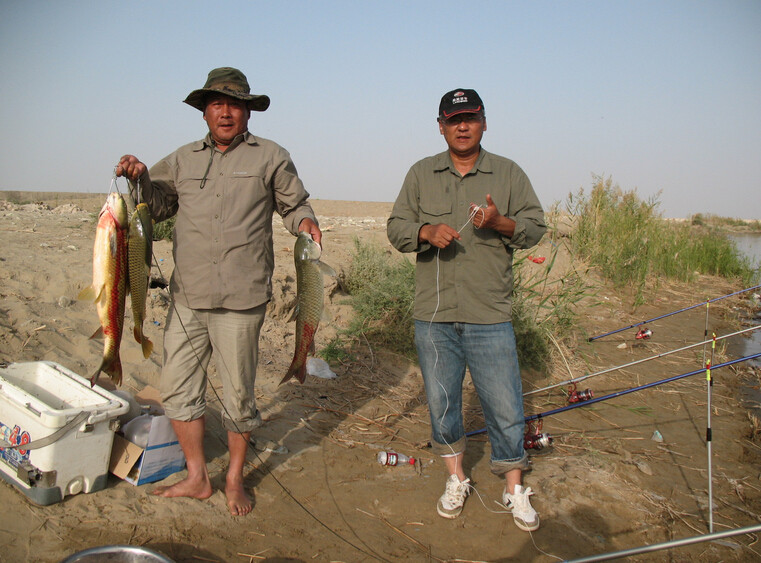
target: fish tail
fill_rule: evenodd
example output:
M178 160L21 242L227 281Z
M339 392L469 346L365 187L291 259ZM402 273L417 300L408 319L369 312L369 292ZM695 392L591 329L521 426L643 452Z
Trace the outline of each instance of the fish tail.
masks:
M289 368L289 370L279 384L281 385L293 377L297 377L296 378L299 382L303 384L306 378L306 363L294 361Z
M121 385L122 381L122 366L121 361L119 356L117 355L112 364L111 369L107 372L115 385Z
M120 385L122 381L122 373L123 375L121 360L118 354L112 358L104 358L100 366L93 374L90 379L91 387L94 386L100 374L104 372L108 375L114 384Z
M92 375L89 379L91 386L91 388L94 387L97 380L102 370L102 364Z
M153 350L153 343L148 337L144 335L142 331L142 327L135 326L133 330L133 334L136 341L141 344L144 358L148 359Z

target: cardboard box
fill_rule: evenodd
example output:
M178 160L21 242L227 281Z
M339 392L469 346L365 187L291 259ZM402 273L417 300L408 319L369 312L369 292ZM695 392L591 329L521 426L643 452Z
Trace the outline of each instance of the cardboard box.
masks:
M105 487L108 475L108 463L118 417L126 413L130 407L126 402L98 385L92 387L88 380L59 364L48 361L36 361L11 364L0 369L0 439L11 446L0 447L0 477L15 486L31 500L39 505L48 505L61 501L65 496L97 491ZM11 447L30 443L31 450Z
M151 387L147 387L135 396L139 404L147 406L151 421L146 448L142 447L129 441L122 434L115 434L112 449L109 469L111 473L134 485L141 485L161 480L185 468L185 458L169 419L163 413L158 396L157 390Z

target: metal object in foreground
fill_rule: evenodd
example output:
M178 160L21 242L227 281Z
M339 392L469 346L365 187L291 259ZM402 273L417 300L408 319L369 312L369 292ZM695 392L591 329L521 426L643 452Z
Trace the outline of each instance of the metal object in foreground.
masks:
M569 563L585 563L601 561L606 561L639 554L652 552L675 547L679 547L707 541L713 541L737 535L755 533L761 531L761 525L757 525L748 527L681 539L657 544L643 546L626 550L601 554L572 560L565 560Z
M159 553L143 547L124 545L113 545L90 548L76 553L64 559L59 563L168 563L174 563L174 561Z

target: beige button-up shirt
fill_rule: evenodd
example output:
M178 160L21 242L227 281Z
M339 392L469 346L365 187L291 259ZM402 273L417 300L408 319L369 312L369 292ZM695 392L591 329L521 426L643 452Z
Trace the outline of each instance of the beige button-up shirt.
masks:
M463 176L456 170L447 151L424 159L413 165L406 177L387 224L387 234L392 245L402 252L416 252L416 290L414 318L422 321L494 324L511 320L513 283L512 262L514 249L524 249L536 245L546 231L543 210L527 176L519 166L509 159L489 153L482 149L473 170ZM489 193L500 212L517 223L512 237L506 237L491 229L476 229L468 222L471 203L484 206ZM440 251L428 243L418 243L418 234L422 225L444 223L460 231L461 238Z
M236 138L224 153L216 149L209 135L204 139L184 146L155 164L140 180L143 199L149 206L154 220L158 222L176 215L173 237L173 252L175 264L170 286L175 298L188 307L198 309L222 308L244 310L266 303L271 297L271 278L274 266L272 219L274 211L281 215L287 230L296 236L300 221L307 217L317 222L308 200L309 195L301 182L288 152L277 144L246 132Z

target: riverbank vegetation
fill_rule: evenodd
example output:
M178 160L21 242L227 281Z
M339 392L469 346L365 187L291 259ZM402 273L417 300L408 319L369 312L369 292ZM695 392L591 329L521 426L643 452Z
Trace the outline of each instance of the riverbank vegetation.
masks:
M575 227L571 233L572 251L599 269L603 275L618 287L627 285L636 289L635 305L642 304L646 298L646 288L656 288L662 280L692 281L699 273L740 280L743 284L750 285L757 275L748 259L741 254L732 240L720 229L709 224L696 225L663 220L657 212L657 199L644 201L633 191L625 191L608 179L597 177L589 194L582 189L569 196L566 204L568 211L575 219Z
M714 221L675 222L662 219L657 212L658 200L641 200L634 191L623 191L609 179L598 177L589 192L582 190L569 195L564 212L554 208L547 213L550 254L538 269L527 252L516 252L514 265L515 289L513 304L513 320L521 365L525 368L546 372L552 356L568 347L577 322L580 302L594 303L596 298L589 280L589 269L579 270L580 266L596 271L616 286L634 288L634 307L643 304L659 284L671 280L684 282L694 280L697 275L706 274L738 280L747 286L757 281L758 273ZM321 353L329 361L348 355L353 345L361 344L383 348L415 360L413 335L414 265L406 257L388 252L379 246L356 239L351 263L342 280L343 287L349 295L355 314L350 326L336 337ZM560 246L566 244L571 255L570 265L560 274L554 271ZM569 229L558 229L564 216Z

